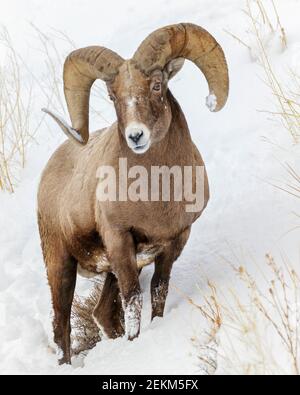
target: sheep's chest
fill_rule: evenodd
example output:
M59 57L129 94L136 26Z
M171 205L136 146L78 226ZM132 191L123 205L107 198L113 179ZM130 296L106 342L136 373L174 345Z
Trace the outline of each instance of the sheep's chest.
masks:
M140 269L154 262L156 256L169 244L171 240L192 224L195 219L195 214L191 215L181 211L180 209L176 210L159 210L157 207L157 210L152 210L141 217L137 216L132 223L132 234L137 247L136 256L138 269ZM78 259L78 273L83 276L88 278L93 277L101 273L111 271L111 267L104 247L101 243L90 245L86 249L87 243L82 244L80 256Z

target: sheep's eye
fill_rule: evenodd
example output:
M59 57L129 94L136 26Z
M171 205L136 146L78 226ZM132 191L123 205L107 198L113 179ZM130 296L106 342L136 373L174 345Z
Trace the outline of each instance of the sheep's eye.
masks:
M153 86L153 91L158 92L162 91L161 90L161 83L160 82L156 82Z

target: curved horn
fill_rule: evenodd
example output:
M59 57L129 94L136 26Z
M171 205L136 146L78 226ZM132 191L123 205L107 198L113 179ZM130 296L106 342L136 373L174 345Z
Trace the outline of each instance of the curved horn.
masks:
M93 46L76 50L69 55L66 60L64 66L64 88L65 96L73 128L80 134L84 142L87 143L89 136L89 106L90 90L96 79L101 79L105 81L109 81L113 79L118 72L119 68L124 61L119 55L112 51L103 47L96 46Z
M103 47L97 46L92 46L73 51L66 59L64 66L64 73L63 77L64 83L64 91L68 109L73 127L67 125L60 117L52 113L48 110L44 110L56 121L66 135L72 138L77 142L81 144L86 144L89 138L89 101L91 88L96 79L101 79L107 82L113 80L118 72L119 68L124 61L119 55L112 51Z
M185 23L167 26L157 30L151 34L144 40L135 53L133 58L139 68L148 75L157 68L163 70L167 63L176 58L185 58L195 63L205 76L209 86L210 94L207 99L207 105L211 111L218 111L222 109L227 100L229 89L229 82L228 69L224 53L221 47L213 37L205 30L197 25Z

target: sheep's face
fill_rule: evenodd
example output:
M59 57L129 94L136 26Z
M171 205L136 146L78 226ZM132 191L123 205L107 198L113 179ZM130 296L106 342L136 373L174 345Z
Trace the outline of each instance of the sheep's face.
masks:
M161 71L154 71L148 78L129 61L126 61L121 67L118 74L113 82L107 84L110 97L114 103L118 119L119 127L122 134L126 140L127 144L132 151L137 154L144 154L152 145L156 144L165 137L169 129L171 121L171 110L166 96L167 92L168 74Z

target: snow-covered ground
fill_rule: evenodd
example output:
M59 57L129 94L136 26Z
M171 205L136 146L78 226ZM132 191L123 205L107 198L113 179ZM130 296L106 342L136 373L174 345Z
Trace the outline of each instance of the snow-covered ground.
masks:
M221 113L211 114L204 105L207 92L205 79L192 64L186 64L183 70L170 84L186 115L193 137L206 163L211 187L211 201L201 219L194 225L192 235L181 257L174 266L165 317L150 323L150 304L149 291L152 268L144 270L141 279L144 295L143 323L140 337L131 343L123 339L102 341L85 357L74 358L73 366L58 367L56 357L52 352L51 303L39 242L36 220L36 192L41 172L51 154L64 138L54 124L49 121L52 131L45 127L39 131L36 144L31 147L21 182L14 195L0 193L0 373L99 374L194 374L202 372L198 346L205 338L204 333L207 323L200 313L184 298L183 294L197 301L208 291L206 283L207 277L222 290L238 285L231 269L221 257L226 257L238 265L233 253L251 270L251 262L262 264L266 251L276 255L283 251L299 263L298 248L299 233L289 231L299 224L299 218L293 214L299 210L299 200L269 185L287 179L282 166L283 161L299 167L300 146L295 145L287 131L269 115L257 110L274 110L274 98L263 80L263 70L249 55L248 50L223 31L228 30L246 41L250 38L246 32L250 22L242 11L246 3L239 0L154 0L150 1L112 0L108 2L75 0L11 1L0 0L0 23L6 26L14 41L16 50L26 59L27 65L39 79L43 60L29 23L33 22L41 31L62 31L75 42L77 47L98 44L114 49L124 57L130 57L143 38L158 27L177 22L192 22L203 26L215 36L222 46L228 59L231 81L230 97L227 105ZM277 0L278 11L288 39L288 48L282 53L278 38L268 42L269 55L281 80L288 81L288 68L300 71L300 2L296 0ZM97 109L105 104L105 117L114 120L113 110L102 100L95 103ZM220 358L217 373L226 372L226 367ZM94 127L105 125L103 119L94 120ZM262 0L267 9L271 9L271 0ZM0 62L4 61L4 48L0 48ZM35 117L42 117L37 109Z

